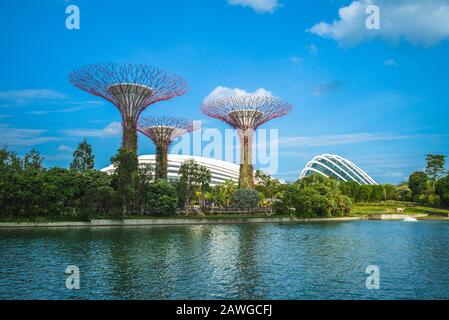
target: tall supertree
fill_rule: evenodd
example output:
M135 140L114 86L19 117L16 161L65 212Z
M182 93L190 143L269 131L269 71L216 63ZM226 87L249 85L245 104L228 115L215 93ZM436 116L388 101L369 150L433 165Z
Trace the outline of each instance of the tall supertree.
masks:
M272 119L287 115L293 106L274 97L249 95L247 96L232 96L206 101L201 108L203 113L209 116L226 122L237 130L241 142L240 163L239 188L248 189L254 188L254 169L252 159L252 140L256 129L263 124Z
M75 86L93 95L102 97L115 105L121 111L123 134L122 147L127 150L132 152L137 155L137 124L140 114L149 106L157 102L167 100L182 95L187 92L187 84L184 79L174 74L167 73L159 68L143 65L108 63L94 64L84 66L72 72L69 76L70 82Z
M143 134L150 138L154 142L156 149L156 162L155 177L159 179L166 179L167 175L168 159L167 160L168 147L174 140L176 138L184 134L195 130L196 127L192 121L180 118L172 117L150 117L146 118L144 117L138 121L138 130Z

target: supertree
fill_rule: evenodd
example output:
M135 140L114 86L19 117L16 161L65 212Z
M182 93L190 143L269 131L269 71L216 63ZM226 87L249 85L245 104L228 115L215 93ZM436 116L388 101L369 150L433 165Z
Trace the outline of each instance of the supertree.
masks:
M240 162L239 188L249 189L254 188L254 169L252 161L252 140L256 129L263 124L272 119L287 115L293 106L274 97L248 95L246 96L231 96L217 99L204 102L201 108L202 112L208 116L224 121L236 129L238 133L241 143Z
M159 68L143 65L108 63L94 64L84 66L72 72L69 76L70 82L75 86L93 95L102 97L115 105L121 113L123 133L122 148L132 152L137 155L137 124L140 114L149 106L157 102L167 100L182 95L187 92L187 84L184 79L174 74L167 73Z
M168 161L167 156L169 146L174 140L176 138L186 133L194 131L196 128L193 121L174 117L144 117L138 121L138 131L150 138L154 142L156 149L156 160L155 177L159 179L167 179L167 166Z

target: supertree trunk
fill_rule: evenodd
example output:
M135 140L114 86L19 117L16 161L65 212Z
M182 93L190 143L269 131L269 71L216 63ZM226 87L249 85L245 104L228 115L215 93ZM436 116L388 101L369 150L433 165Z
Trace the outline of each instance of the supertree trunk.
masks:
M168 146L166 145L157 145L156 148L156 159L155 178L158 179L162 179L166 180L168 175L167 170L168 172L168 159L167 155L168 151Z
M254 167L252 161L252 143L254 132L251 128L246 130L238 130L239 135L241 143L241 157L240 155L241 160L239 176L239 189L254 189Z
M122 148L137 155L137 133L136 124L134 120L132 119L125 119L122 126L123 130L122 147Z

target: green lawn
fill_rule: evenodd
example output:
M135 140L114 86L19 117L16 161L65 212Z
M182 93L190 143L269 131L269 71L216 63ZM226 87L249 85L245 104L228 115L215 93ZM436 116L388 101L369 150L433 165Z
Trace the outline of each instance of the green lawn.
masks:
M449 214L449 210L430 207L420 205L409 202L386 201L381 203L371 203L355 204L352 213L358 215L381 214L393 214L397 213L396 208L404 208L404 214L416 214L430 212ZM429 218L437 217L445 219L439 216L433 216L429 213Z

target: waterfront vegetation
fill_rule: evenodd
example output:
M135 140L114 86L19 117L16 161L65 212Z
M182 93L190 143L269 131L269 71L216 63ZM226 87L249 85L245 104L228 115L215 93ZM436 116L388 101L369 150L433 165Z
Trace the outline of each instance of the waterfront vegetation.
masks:
M94 169L94 156L90 145L84 140L74 152L70 169L56 168L44 168L41 155L33 149L22 158L4 146L0 151L0 221L8 222L87 221L91 219L152 218L168 217L189 218L231 218L270 216L291 216L301 218L322 218L396 213L397 208L403 208L406 214L428 213L430 217L447 218L449 203L449 176L444 170L444 156L426 155L427 164L426 171L412 173L407 182L397 185L387 184L383 185L363 186L355 182L342 182L319 175L309 176L291 183L283 183L260 171L255 173L256 189L240 189L230 180L221 185L211 186L211 175L208 169L191 160L184 162L179 171L179 178L175 181L154 179L154 166L138 166L136 155L121 148L111 160L117 170L110 175Z

